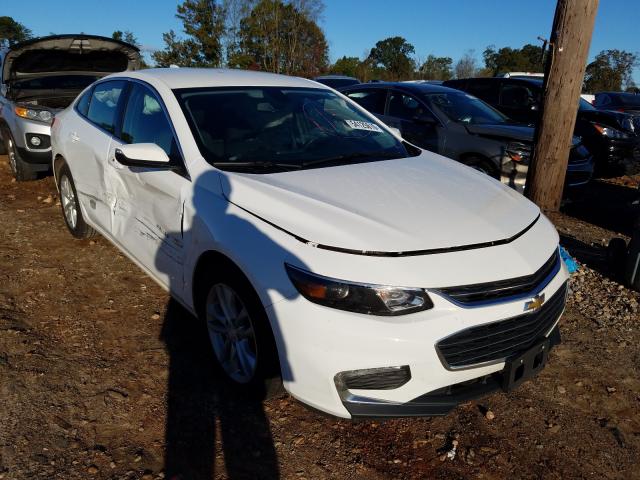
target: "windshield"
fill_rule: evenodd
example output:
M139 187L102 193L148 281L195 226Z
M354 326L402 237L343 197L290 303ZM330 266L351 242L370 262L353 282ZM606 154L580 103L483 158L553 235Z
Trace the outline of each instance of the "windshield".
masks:
M337 165L356 162L407 157L418 152L410 153L400 141L347 101L330 91L321 89L266 87L180 89L175 91L202 154L208 162L219 168L230 169L242 168L265 174L264 169L288 170L322 165Z
M579 111L581 111L596 110L594 106L583 98L581 97L580 96L579 105Z
M451 120L455 122L475 125L476 124L500 124L509 123L509 119L505 116L481 100L463 92L442 92L438 93L427 94L425 97L430 106L434 107L442 112Z

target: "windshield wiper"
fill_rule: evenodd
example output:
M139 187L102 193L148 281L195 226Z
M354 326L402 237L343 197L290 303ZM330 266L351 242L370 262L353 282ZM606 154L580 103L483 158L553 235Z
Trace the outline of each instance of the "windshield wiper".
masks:
M310 166L327 165L333 164L338 165L355 160L366 159L387 160L399 158L404 158L401 154L397 156L386 152L356 152L354 153L319 159L304 162L302 166L305 168Z
M213 162L213 166L217 168L222 168L229 167L247 169L245 168L268 169L302 169L302 164L285 163L268 161L244 161L240 162L228 161L221 161L219 162Z

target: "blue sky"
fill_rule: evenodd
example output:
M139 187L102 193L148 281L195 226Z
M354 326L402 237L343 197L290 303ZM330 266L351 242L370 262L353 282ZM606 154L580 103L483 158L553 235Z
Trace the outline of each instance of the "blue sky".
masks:
M401 35L415 46L417 57L424 58L430 54L453 57L454 61L470 49L474 49L480 64L482 50L488 45L519 47L526 43L537 43L537 36L548 37L555 7L555 0L394 0L325 0L326 7L321 24L329 41L331 61L344 55L362 57L378 40L391 36ZM162 33L172 28L179 32L181 27L175 16L176 0L0 0L0 15L9 15L31 28L36 35L82 32L109 36L114 30L131 30L147 48L162 48ZM634 52L640 51L638 36L638 22L640 18L640 0L601 0L591 46L590 59L601 50L618 48ZM635 80L640 83L640 69L635 69Z

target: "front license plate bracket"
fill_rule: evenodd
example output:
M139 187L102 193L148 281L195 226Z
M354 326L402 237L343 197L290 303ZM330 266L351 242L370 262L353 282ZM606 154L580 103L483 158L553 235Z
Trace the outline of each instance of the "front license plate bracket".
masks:
M550 339L544 339L525 352L519 355L507 360L503 372L503 390L508 392L520 386L521 384L535 376L542 370L547 362L550 345Z

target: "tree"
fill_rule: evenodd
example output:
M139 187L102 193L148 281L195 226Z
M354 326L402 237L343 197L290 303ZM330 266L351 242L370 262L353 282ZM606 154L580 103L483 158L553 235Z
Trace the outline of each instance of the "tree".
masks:
M456 78L470 78L475 76L477 70L475 54L475 50L469 50L459 59L454 68Z
M240 23L240 45L238 53L228 60L231 67L253 68L278 73L311 77L326 71L328 64L328 45L323 32L312 17L311 3L306 1L291 2L285 3L281 0L260 0L251 11Z
M623 50L610 50L602 51L595 57L594 61L587 65L585 74L584 89L585 92L613 91L619 91L634 86L632 75L633 70L638 64L638 59L637 55Z
M125 42L131 44L135 46L140 47L138 40L131 31L123 31L117 30L112 33L112 38L116 40Z
M496 50L496 47L492 45L487 47L483 53L485 67L493 76L512 71L537 72L542 72L544 67L543 48L535 45L527 44L520 49L507 47Z
M415 67L415 61L409 56L415 53L415 48L402 37L397 36L387 38L376 43L375 47L371 49L369 56L373 68L381 68L390 80L398 80L412 77Z
M449 57L437 57L430 54L420 68L419 73L422 78L430 80L449 80L452 76L452 59Z
M344 56L339 59L332 65L330 69L331 73L349 76L353 77L357 77L361 66L361 62L359 58L355 57L348 57Z
M9 46L32 38L32 31L22 24L16 21L12 17L6 16L0 16L0 46L4 43L8 43Z
M223 56L222 45L222 38L225 31L225 18L224 9L213 0L184 0L183 4L178 4L176 17L181 20L186 38L180 39L173 30L163 34L163 39L166 47L161 51L154 52L152 56L158 66L169 66L173 64L180 66L197 67L215 67L221 65Z

